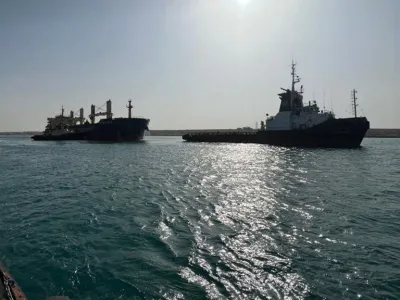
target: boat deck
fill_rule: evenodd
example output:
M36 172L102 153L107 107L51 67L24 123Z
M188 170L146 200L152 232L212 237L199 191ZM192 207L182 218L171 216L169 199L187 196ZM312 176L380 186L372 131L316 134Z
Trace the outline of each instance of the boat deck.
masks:
M24 294L9 272L5 269L3 265L0 263L0 300L12 300L10 299L26 300L26 298ZM8 293L4 284L5 281L8 282L11 294L9 298Z
M6 292L2 279L3 279L1 275L0 290L0 300L9 300L9 299Z

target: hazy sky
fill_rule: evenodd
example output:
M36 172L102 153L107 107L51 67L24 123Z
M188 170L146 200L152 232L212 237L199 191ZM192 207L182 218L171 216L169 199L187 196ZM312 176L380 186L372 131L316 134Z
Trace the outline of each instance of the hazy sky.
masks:
M113 102L113 111L116 116L127 116L126 102L131 98L134 106L134 115L151 118L150 129L235 128L241 126L253 126L265 117L265 113L274 114L278 111L280 87L290 87L290 63L293 57L298 63L298 72L305 90L304 100L317 100L321 107L332 108L339 118L351 115L350 92L352 88L358 89L360 112L367 116L374 128L400 128L400 98L398 93L400 61L400 0L145 0L24 0L1 0L0 8L0 131L43 130L48 117L60 112L61 104L69 111L83 107L87 117L91 103L100 106L110 98Z

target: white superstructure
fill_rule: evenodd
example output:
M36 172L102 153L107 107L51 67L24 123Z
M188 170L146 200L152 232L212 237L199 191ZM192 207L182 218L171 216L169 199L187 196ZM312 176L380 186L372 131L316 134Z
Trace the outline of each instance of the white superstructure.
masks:
M300 78L296 75L295 68L296 64L292 62L292 73L291 71L292 79L292 85L291 89L286 89L280 88L286 92L278 94L281 100L279 112L275 116L266 118L266 130L299 130L309 128L315 126L324 122L331 118L334 118L334 113L326 111L321 111L314 100L313 104L309 101L308 106L304 106L303 101L303 87L302 85L300 91L295 91L295 84L300 82Z
M72 111L70 112L70 116L65 116L64 113L64 109L62 106L61 113L61 114L54 117L48 118L47 119L48 122L46 128L45 132L48 133L52 132L50 133L53 135L62 134L68 131L68 127L76 125L79 121L80 124L83 124L85 119L84 118L84 112L82 107L80 110L80 116L77 118L74 117L74 112Z

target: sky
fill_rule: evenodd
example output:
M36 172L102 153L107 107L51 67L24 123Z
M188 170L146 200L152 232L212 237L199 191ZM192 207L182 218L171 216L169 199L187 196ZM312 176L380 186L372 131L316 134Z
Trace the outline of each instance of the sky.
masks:
M338 118L351 116L351 89L358 89L359 112L370 120L372 128L400 128L400 99L395 89L398 85L400 64L400 0L141 0L35 0L2 0L0 6L0 131L43 130L49 117L59 113L62 105L68 111L84 108L86 118L90 112L90 105L102 106L108 99L112 100L114 117L127 116L127 100L132 99L133 115L150 118L150 129L218 129L250 126L278 112L280 87L290 88L290 64L293 58L297 63L297 72L304 87L304 101L316 100L321 108L332 109Z

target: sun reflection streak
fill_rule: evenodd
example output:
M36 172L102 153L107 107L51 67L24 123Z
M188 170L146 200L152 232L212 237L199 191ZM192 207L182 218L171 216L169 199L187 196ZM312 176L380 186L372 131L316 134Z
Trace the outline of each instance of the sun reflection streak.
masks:
M313 217L298 207L291 209L285 200L293 193L294 187L299 184L308 184L305 171L297 165L297 160L302 158L298 153L295 160L290 150L252 145L217 145L206 149L207 160L195 160L193 168L200 172L209 171L196 175L197 184L195 188L203 192L205 198L211 206L198 210L198 223L193 222L190 226L196 241L190 256L190 271L199 276L198 283L219 286L218 291L224 295L234 295L239 298L249 296L262 297L303 299L309 293L309 288L303 278L293 269L291 256L294 248L302 237L298 232L298 228L292 227L282 218L282 214L291 214L307 222ZM188 280L195 280L193 275L186 270L180 275ZM216 291L208 287L208 292L217 297Z

